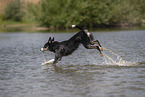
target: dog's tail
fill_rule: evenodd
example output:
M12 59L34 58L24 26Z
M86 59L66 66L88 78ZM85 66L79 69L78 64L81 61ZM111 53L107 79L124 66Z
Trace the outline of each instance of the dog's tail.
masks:
M76 27L77 28L78 28L84 32L87 33L88 31L89 30L85 29L84 28L77 25L72 25L72 28Z
M89 37L91 44L94 39L94 37L92 33L88 32L88 30L84 28L77 25L72 25L72 28L76 27L77 28L78 28L84 32L88 37L88 39Z

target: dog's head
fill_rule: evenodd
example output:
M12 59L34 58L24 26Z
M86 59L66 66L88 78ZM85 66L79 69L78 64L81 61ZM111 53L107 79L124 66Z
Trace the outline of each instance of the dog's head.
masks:
M48 41L44 46L44 47L39 50L42 51L50 51L52 47L52 45L54 42L54 36L52 40L50 36Z

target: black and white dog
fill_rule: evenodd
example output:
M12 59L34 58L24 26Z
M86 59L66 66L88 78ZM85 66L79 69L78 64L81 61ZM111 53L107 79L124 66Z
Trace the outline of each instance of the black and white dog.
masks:
M94 38L92 33L88 32L88 30L76 25L72 25L72 27L75 27L80 29L81 31L77 33L72 37L68 40L60 42L56 41L54 41L54 36L52 40L50 36L49 39L47 43L45 44L43 48L41 48L41 51L51 51L55 53L55 59L53 61L53 65L57 63L59 61L60 61L63 56L66 56L72 54L79 46L81 44L87 49L97 49L102 57L104 55L101 52L103 49L98 40L95 40L94 42ZM98 44L98 46L97 46L93 44ZM45 63L47 63L51 62L49 61L47 62Z

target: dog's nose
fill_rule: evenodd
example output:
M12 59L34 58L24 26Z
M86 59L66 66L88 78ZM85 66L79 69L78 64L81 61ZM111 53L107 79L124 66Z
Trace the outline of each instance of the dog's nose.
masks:
M41 47L40 51L44 51L43 47L42 49Z

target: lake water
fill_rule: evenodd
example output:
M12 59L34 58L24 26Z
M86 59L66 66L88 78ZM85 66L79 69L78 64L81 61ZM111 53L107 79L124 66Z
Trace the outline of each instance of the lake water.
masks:
M140 31L123 31L101 32L93 32L95 38L99 40L103 47L110 49L121 57L125 62L117 64L112 63L106 58L100 56L97 50L90 50L86 49L81 45L72 55L65 57L54 67L51 65L41 66L41 64L55 57L53 52L40 52L40 48L46 43L49 37L55 37L55 40L62 41L70 38L74 33L22 33L0 33L0 97L145 97L145 30ZM104 50L103 53L109 56L117 63L117 58L113 54L108 51Z

